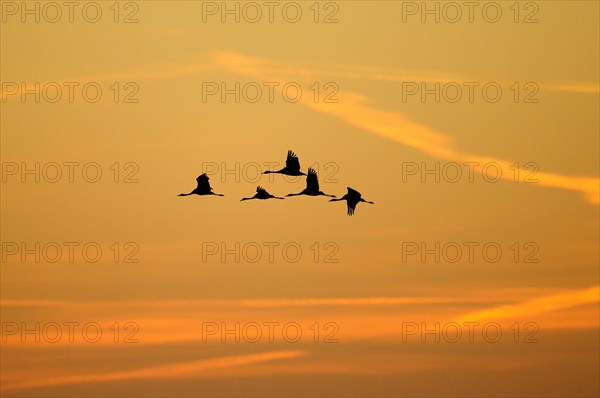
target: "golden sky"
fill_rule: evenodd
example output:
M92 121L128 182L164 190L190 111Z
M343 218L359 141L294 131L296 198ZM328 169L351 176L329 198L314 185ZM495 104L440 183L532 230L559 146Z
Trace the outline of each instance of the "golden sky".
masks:
M600 7L597 1L476 2L471 10L461 2L348 1L254 3L185 1L77 2L71 10L61 3L1 1L0 6L0 152L2 159L0 305L0 389L3 396L173 396L595 396L599 395L599 253ZM281 167L288 149L298 154L302 170L316 168L322 191L342 197L351 186L375 205L360 203L353 217L346 216L346 205L322 197L243 202L260 184L277 197L302 191L305 179L258 175L256 170ZM213 189L225 197L176 196L194 189L196 176L208 172Z

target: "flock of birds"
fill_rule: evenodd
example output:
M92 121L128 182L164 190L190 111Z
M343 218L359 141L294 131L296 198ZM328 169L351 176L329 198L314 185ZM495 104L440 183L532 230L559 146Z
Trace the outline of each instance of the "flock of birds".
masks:
M366 201L359 192L349 187L347 188L348 192L342 198L336 198L336 196L323 193L320 189L317 174L315 170L311 168L308 169L308 174L301 172L299 160L295 153L290 150L287 155L286 163L285 167L277 171L266 171L262 174L269 174L273 173L294 176L306 176L306 188L300 193L293 193L286 195L287 197L303 195L312 196L326 196L331 197L330 202L346 200L348 209L346 214L353 216L357 203L361 202L373 204L375 202ZM209 178L205 173L196 178L197 186L191 193L177 195L179 196L200 195L208 195L225 196L214 192L209 182ZM241 201L257 199L263 200L272 199L278 199L282 200L285 198L272 195L259 185L254 196L246 198L242 198Z

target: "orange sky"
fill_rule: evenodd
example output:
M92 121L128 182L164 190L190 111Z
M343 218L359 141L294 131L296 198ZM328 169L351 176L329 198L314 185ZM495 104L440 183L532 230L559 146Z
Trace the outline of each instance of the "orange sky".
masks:
M503 18L492 24L480 12L489 2L478 3L472 23L464 18L455 23L406 13L422 2L289 2L277 3L271 24L265 7L260 22L221 20L220 2L162 1L121 2L117 11L102 1L100 21L89 23L78 5L70 24L66 7L59 21L50 24L54 6L40 2L39 24L32 13L22 22L21 2L0 1L0 119L2 156L0 306L0 389L3 396L598 396L600 367L598 334L600 326L599 231L599 4L591 1L520 2L499 2ZM303 190L304 179L253 178L254 168L284 161L288 149L298 153L302 170L317 169L322 191L340 196L351 186L376 205L359 204L353 217L346 216L345 204L309 197L239 203L260 185L279 197ZM436 86L449 88L476 84L474 100L434 101L434 94L407 94L407 88ZM236 85L264 88L257 102L204 92L205 88ZM205 170L218 197L176 197L194 188L196 177ZM422 172L458 164L463 176L456 183ZM485 101L480 88L488 84L503 90L498 102ZM302 98L287 102L281 90L285 84L301 88ZM290 24L281 12L302 9L300 21ZM484 177L491 164L502 173L493 183ZM288 245L302 250L297 262L288 261ZM103 91L97 102L84 100L98 87ZM490 245L502 251L496 261L490 261ZM448 261L456 246L463 250L457 261ZM58 86L63 91L60 100L49 102ZM240 12L252 13L251 4L240 2ZM247 260L257 247L262 251L256 261ZM86 181L99 168L98 183ZM98 262L88 261L99 246ZM23 254L38 242L41 250ZM267 86L276 87L270 102ZM57 166L62 175L51 183ZM467 164L474 164L469 182Z

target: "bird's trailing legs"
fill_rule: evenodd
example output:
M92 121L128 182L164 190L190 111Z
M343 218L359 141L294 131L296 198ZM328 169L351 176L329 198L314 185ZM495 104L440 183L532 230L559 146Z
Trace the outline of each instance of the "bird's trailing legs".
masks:
M342 197L338 199L338 198L331 199L330 202L337 201L346 200L347 204L347 213L350 217L354 214L355 210L357 204L361 202L372 204L375 202L367 201L361 197L361 193L349 187L348 188L348 193Z

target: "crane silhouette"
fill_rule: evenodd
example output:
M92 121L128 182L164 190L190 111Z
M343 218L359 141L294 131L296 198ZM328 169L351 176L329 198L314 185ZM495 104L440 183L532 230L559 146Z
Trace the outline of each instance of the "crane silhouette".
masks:
M306 188L302 192L295 194L290 194L286 195L287 197L294 196L304 195L313 196L328 196L333 198L337 197L334 195L330 195L326 194L319 190L319 184L317 174L315 170L309 167L308 174L306 180Z
M260 186L258 186L256 192L257 192L253 197L249 198L242 198L241 201L256 199L259 199L264 200L273 198L277 199L281 199L283 200L285 198L274 196L268 193L265 189Z
M283 174L291 176L296 176L307 175L300 171L300 165L299 160L297 156L293 151L289 150L287 156L286 162L286 166L280 170L276 171L266 171L262 174L267 174L276 173Z
M182 193L177 196L186 196L195 194L196 195L208 195L225 196L222 194L218 194L213 192L213 190L210 185L209 181L209 177L204 173L196 178L197 183L197 187L191 192L187 194Z
M351 217L354 213L356 205L360 202L371 203L369 204L374 204L374 202L367 201L363 199L360 193L352 188L348 187L348 193L342 197L338 199L332 199L329 201L337 201L346 200L348 208L347 214Z

